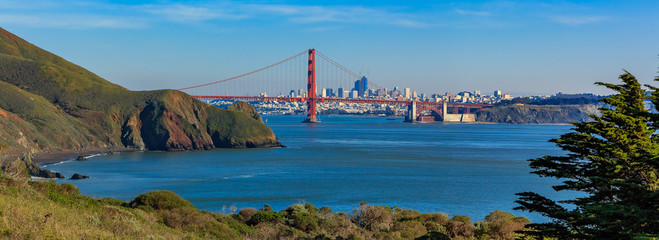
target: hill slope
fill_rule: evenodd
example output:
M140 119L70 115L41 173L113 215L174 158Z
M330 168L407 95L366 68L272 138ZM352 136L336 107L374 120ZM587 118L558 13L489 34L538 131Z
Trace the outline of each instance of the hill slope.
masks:
M206 149L217 147L257 147L278 146L274 133L264 124L242 111L225 110L208 105L181 92L172 90L145 91L135 92L109 82L83 68L35 46L0 27L0 156L4 156L52 150L77 150L95 147L132 147L151 150L183 150Z
M590 104L583 105L515 105L499 106L482 110L476 113L476 121L485 122L519 124L543 124L566 123L592 121L588 114L599 114L598 106Z

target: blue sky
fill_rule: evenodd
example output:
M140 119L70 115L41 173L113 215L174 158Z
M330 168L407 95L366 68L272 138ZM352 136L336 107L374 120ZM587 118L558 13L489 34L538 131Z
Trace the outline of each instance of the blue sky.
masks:
M516 95L589 92L601 94L609 92L592 84L596 81L615 82L623 68L633 72L642 83L651 83L659 65L659 1L173 1L114 1L0 0L0 26L43 48L86 68L111 81L133 90L143 90L184 87L219 80L241 74L273 63L309 48L315 48L354 71L368 71L369 79L385 87L410 87L424 94L480 90L486 94L498 89Z

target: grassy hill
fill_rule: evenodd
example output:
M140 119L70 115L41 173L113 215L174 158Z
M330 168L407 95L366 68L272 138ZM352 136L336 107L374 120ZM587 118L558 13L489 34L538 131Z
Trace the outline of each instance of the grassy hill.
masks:
M181 92L170 90L148 91L130 91L118 85L109 82L87 70L51 53L37 47L0 27L0 157L51 150L77 150L95 147L131 147L153 150L179 150L208 149L216 147L247 147L278 146L276 138L269 128L243 111L225 110L208 105Z

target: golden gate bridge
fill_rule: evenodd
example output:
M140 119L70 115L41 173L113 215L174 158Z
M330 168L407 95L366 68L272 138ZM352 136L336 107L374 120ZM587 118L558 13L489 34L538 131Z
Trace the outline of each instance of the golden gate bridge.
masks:
M363 93L366 86L366 78L355 73L315 49L308 49L283 60L259 69L233 77L204 84L177 89L201 100L285 101L290 102L306 102L307 108L307 115L304 122L313 123L319 122L316 117L316 104L321 103L329 103L333 102L346 103L377 104L400 105L408 106L406 121L417 121L421 112L430 111L434 119L444 120L448 114L468 114L473 110L480 110L493 105L472 103L433 102L402 99L385 99L367 98ZM347 98L345 87L350 90L353 83L355 88L362 88L358 97ZM382 92L386 89L368 79L368 84ZM322 94L317 93L318 86L323 89ZM268 96L268 93L277 93L277 96ZM336 95L332 92L337 89ZM299 87L298 93L294 91ZM358 87L358 83L363 85ZM306 87L302 84L306 83Z

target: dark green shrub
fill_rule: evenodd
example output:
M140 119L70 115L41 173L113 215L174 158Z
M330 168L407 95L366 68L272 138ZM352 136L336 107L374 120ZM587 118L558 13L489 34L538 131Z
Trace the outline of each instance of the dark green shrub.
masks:
M178 208L159 212L163 218L163 222L166 226L177 229L180 229L184 231L193 232L202 238L239 239L239 232L214 218L212 213L199 211L193 208Z
M418 211L409 209L404 209L400 211L399 211L396 218L397 218L398 221L402 221L415 220L419 218L420 218L421 214Z
M447 215L446 214L438 213L425 213L420 216L420 218L423 222L430 223L434 223L443 225L447 223L449 219Z
M271 212L273 211L272 207L270 205L266 204L265 204L263 208L259 209L260 211Z
M107 198L98 199L98 201L102 204L104 204L114 206L125 206L127 203L121 200L118 200L113 198L109 198L105 197Z
M312 214L314 214L318 213L318 208L313 205L314 204L309 203L305 203L304 206L307 211L308 212Z
M252 225L256 225L260 223L277 223L283 221L283 219L281 215L277 213L273 212L269 212L259 211L254 214L253 214L251 218L247 223L247 224Z
M463 215L455 215L452 219L448 221L446 228L447 228L447 233L451 238L460 237L465 237L469 238L474 236L475 229L474 225L471 224L471 220L469 216Z
M382 206L371 206L367 204L362 203L357 209L353 210L353 213L351 217L353 222L359 226L365 229L372 231L388 231L391 227L394 221L392 209Z
M414 239L417 240L451 240L451 238L445 234L438 232L431 232L423 236Z
M407 239L412 239L425 235L427 232L426 228L421 222L417 221L404 221L400 222L396 222L392 228L391 231L395 231L399 232L401 237Z
M295 204L281 211L281 215L287 220L287 224L292 227L299 229L306 232L315 231L318 227L318 221L315 215L318 211L316 207L308 203L303 205L301 204Z
M238 214L238 219L243 222L246 222L251 219L251 218L254 214L258 212L256 209L252 208L244 208L240 210Z
M228 216L220 214L215 214L214 216L218 222L224 223L232 229L244 236L252 232L253 230L250 226L238 220L231 216ZM233 214L236 215L238 214Z
M513 239L519 235L514 232L521 230L523 230L525 225L530 223L526 218L522 217L517 217L510 213L502 211L496 210L486 216L484 222L480 222L477 224L476 231L479 235L486 235L494 239Z
M177 208L194 208L194 206L188 201L184 199L172 192L164 190L158 191L153 191L139 195L133 200L129 204L130 207L135 208L141 208L147 210L153 209L158 210L169 210Z
M469 216L465 215L456 215L451 219L454 221L456 221L461 222L466 224L471 225L471 218Z
M309 213L305 212L297 212L291 216L292 223L291 226L306 232L310 232L316 230L318 227L318 222L314 214Z
M332 213L332 209L328 208L330 207L324 206L319 209L319 213L324 215L328 215Z

